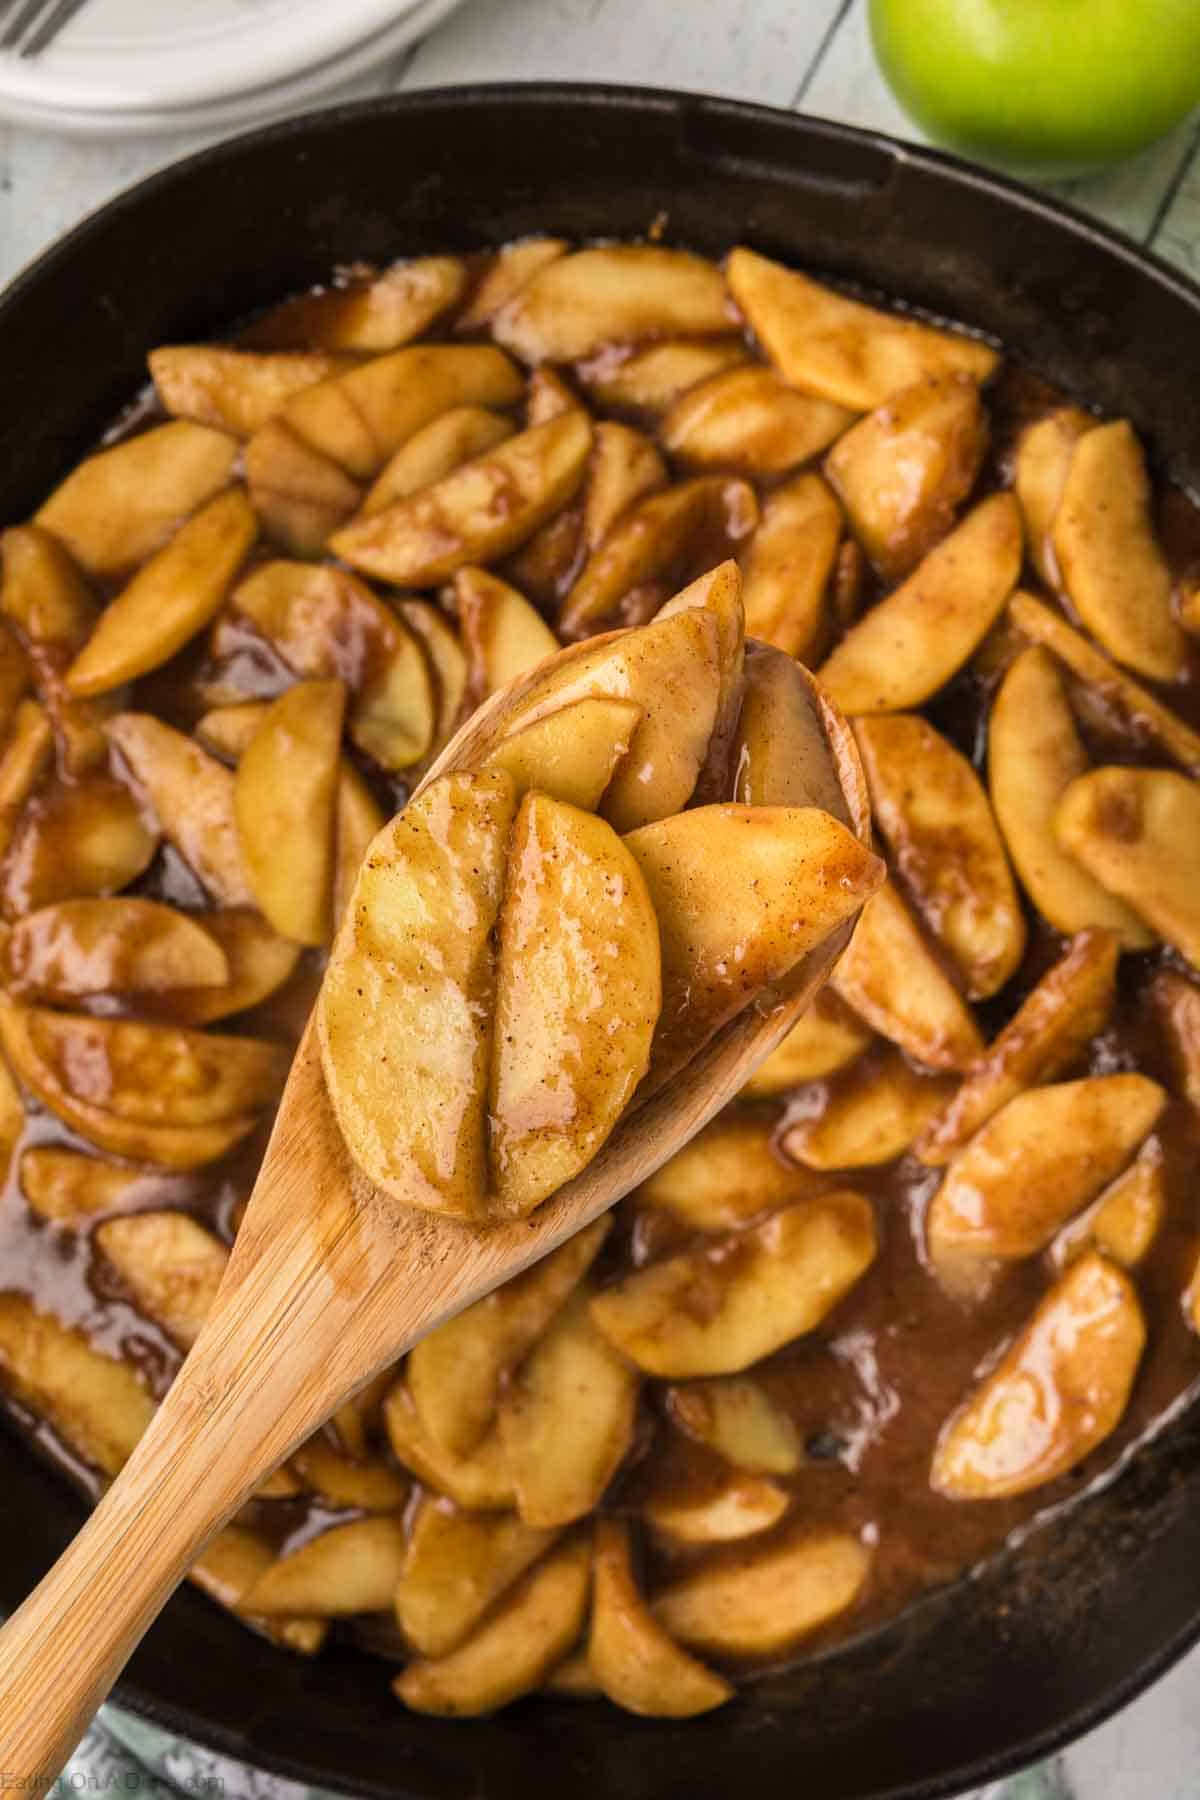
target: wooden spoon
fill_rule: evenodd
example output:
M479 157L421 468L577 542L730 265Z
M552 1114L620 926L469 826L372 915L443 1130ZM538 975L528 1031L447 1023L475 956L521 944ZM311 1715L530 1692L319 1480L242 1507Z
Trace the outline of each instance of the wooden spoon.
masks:
M848 922L720 1033L673 1079L624 1119L592 1164L528 1219L484 1230L396 1204L351 1164L328 1102L313 1023L301 1041L261 1168L212 1311L167 1395L124 1469L53 1569L0 1633L0 1766L17 1785L50 1784L142 1636L203 1547L264 1478L352 1394L432 1328L541 1258L647 1178L731 1099L802 1014L840 955L851 928ZM825 756L851 826L866 842L870 820L861 768L846 724L814 689L814 754ZM456 734L428 776L476 764L541 674L533 671L497 694Z

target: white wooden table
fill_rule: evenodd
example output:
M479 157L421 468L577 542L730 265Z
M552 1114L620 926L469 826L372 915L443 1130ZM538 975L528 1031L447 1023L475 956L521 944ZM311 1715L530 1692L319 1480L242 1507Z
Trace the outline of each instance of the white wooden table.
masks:
M355 84L349 93L370 94L476 80L580 78L685 87L796 108L911 137L915 135L875 71L868 44L865 0L471 0L421 45ZM1200 1795L1200 1650L1130 1708L1038 1772L997 1789L987 1800L1197 1800ZM213 133L125 143L66 140L16 127L0 126L0 284L97 205L160 165L210 140ZM1192 120L1156 147L1113 173L1063 185L1060 192L1200 278L1200 123ZM218 1775L228 1800L299 1790L262 1780L240 1784L225 1766ZM92 1786L114 1787L113 1765L93 1750ZM181 1749L172 1765L196 1786L197 1764Z

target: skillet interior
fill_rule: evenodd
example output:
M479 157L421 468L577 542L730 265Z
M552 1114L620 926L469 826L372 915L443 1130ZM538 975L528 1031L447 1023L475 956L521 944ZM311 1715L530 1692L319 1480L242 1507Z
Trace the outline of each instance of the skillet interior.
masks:
M1200 294L1184 280L1086 221L949 160L826 123L710 99L595 87L451 89L338 110L259 132L151 179L66 238L0 301L0 520L23 517L141 384L148 346L204 336L258 305L325 275L336 262L481 245L542 229L579 237L635 235L664 213L668 238L714 252L738 241L979 327L1079 398L1131 417L1173 476L1200 492L1200 438L1192 418ZM415 1800L520 1800L570 1784L597 1800L691 1800L719 1793L782 1800L802 1782L826 1800L929 1796L976 1784L1089 1727L1156 1675L1200 1633L1200 1418L1170 1427L1106 1493L1087 1502L986 1573L864 1644L750 1690L733 1709L679 1726L574 1703L525 1703L494 1720L457 1726L402 1713L388 1697L379 1664L345 1650L306 1664L255 1639L191 1591L177 1597L133 1661L120 1698L169 1728L314 1784ZM14 1446L0 1488L0 1607L11 1609L50 1562L82 1516L58 1479Z

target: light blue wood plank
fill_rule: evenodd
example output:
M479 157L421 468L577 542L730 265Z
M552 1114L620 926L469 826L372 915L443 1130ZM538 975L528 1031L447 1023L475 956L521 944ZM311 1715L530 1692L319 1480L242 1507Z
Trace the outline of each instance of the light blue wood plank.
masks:
M80 220L120 192L161 167L211 143L234 134L228 129L183 132L147 139L86 139L12 125L0 125L0 286ZM409 60L409 51L323 97L322 105L391 91Z
M1163 213L1152 241L1152 247L1160 254L1200 280L1200 142L1197 143L1190 158Z
M911 141L926 141L897 104L877 67L870 42L865 0L856 0L815 72L802 101L806 110L895 135ZM1073 181L1040 183L1043 190L1091 213L1136 238L1144 239L1153 227L1160 206L1191 150L1195 127L1189 123L1141 155L1109 171Z
M841 9L841 0L588 0L475 0L434 33L414 58L404 85L427 86L456 81L579 78L682 87L786 105L795 93L827 31Z

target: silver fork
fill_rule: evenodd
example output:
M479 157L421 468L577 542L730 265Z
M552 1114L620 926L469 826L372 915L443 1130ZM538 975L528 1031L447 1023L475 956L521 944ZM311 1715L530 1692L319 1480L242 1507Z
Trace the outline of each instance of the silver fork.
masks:
M0 50L15 50L22 58L32 59L48 46L74 16L87 4L87 0L23 0L0 35ZM0 15L10 12L17 0L0 0Z

